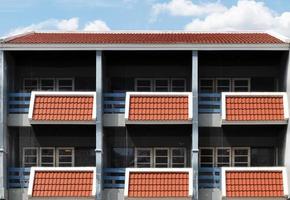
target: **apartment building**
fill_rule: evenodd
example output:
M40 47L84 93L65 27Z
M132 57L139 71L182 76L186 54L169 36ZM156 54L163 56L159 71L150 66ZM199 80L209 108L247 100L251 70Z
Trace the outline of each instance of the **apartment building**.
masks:
M0 94L1 98L0 129L0 199L18 200L35 199L96 199L100 200L181 199L207 200L230 199L288 199L290 170L290 131L288 127L289 115L290 79L289 39L274 33L241 32L219 33L169 32L113 32L99 33L77 32L32 32L3 39L0 44Z

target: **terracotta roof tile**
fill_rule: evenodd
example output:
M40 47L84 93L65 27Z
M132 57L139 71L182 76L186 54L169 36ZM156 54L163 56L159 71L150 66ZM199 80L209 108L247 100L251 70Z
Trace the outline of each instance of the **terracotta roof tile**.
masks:
M112 33L32 33L12 38L6 40L5 43L16 44L64 44L62 43L71 44L81 44L79 43L88 44L280 44L285 43L282 41L266 33L185 33L138 33L116 33L110 32Z
M129 120L136 121L180 121L189 120L188 96L130 96L129 115Z
M34 183L32 191L32 196L35 197L88 197L92 196L93 178L93 171L36 171L34 177Z
M278 121L285 120L284 115L283 97L281 96L272 97L268 96L259 97L257 96L250 97L246 96L245 97L241 96L226 96L226 120L229 121Z
M226 196L229 197L280 197L284 196L283 185L283 178L282 171L226 171Z
M85 121L92 120L93 108L93 96L36 96L34 102L34 106L32 119L42 121Z
M129 198L153 198L174 197L189 197L189 174L186 172L130 172L129 178L128 195Z

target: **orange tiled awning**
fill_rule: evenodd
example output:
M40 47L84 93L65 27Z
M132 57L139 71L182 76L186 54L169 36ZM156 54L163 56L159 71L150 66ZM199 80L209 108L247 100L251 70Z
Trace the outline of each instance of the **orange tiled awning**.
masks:
M155 199L160 198L169 198L188 199L192 199L192 173L191 169L159 169L145 168L141 169L131 168L127 168L126 171L125 193L125 198L130 199L138 199L151 198Z
M288 190L286 182L287 180L286 169L282 167L273 167L261 168L255 167L257 168L251 167L253 168L223 168L222 172L224 177L224 184L222 189L223 197L226 198L266 198L268 199L287 198Z
M175 123L179 124L186 123L191 123L192 115L192 100L191 93L187 92L172 93L152 92L128 92L126 96L126 104L125 115L126 123L145 124L158 124Z
M93 123L96 119L96 104L95 93L91 92L32 92L31 103L30 101L29 118L30 122L36 124L59 124L75 124L73 123L84 124Z
M95 179L96 174L95 172L95 168L91 167L84 167L80 168L76 167L72 168L65 168L43 167L32 167L31 170L28 192L28 197L32 199L34 198L38 199L49 198L53 199L54 198L66 198L70 197L76 199L80 198L93 199L95 198L95 186L96 188Z
M286 93L256 93L246 92L238 93L233 92L231 93L223 93L222 113L223 123L226 124L254 124L278 124L285 123L288 119L287 100Z

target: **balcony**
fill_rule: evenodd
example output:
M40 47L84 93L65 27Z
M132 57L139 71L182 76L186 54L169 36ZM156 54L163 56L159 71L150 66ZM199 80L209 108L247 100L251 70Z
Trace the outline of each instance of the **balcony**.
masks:
M219 168L200 168L199 171L199 187L200 189L209 188L220 188L221 186L221 169ZM103 179L104 177L104 188L107 189L122 189L124 188L125 176L125 168L104 168L103 172L104 174ZM30 173L30 168L9 168L8 171L8 187L11 188L28 188L29 177Z
M125 100L126 94L127 93L124 92L120 93L105 93L103 94L104 98L104 113L109 114L120 114L125 113ZM24 114L28 113L30 100L30 93L9 93L8 98L8 112L11 114ZM204 113L220 113L221 111L220 106L221 108L221 94L219 93L200 93L199 96L199 113L203 114Z

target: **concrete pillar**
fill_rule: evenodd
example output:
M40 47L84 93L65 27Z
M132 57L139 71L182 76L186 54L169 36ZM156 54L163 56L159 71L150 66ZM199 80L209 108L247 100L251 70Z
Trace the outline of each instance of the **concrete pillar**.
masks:
M97 200L101 200L102 198L102 184L103 186L102 174L103 162L102 164L103 150L103 119L102 121L103 113L103 101L102 92L103 88L102 79L102 52L100 51L96 51L96 88L97 104L96 109L97 113L96 118L97 116L96 125L96 162L97 182L97 186L96 190L97 194L96 198Z
M6 153L7 154L6 150L7 150L6 146L7 138L7 108L7 93L6 89L7 85L6 73L7 69L6 68L5 55L4 51L0 51L0 199L5 199L7 198L6 193L7 195L6 187L7 189L7 177L6 179L7 173L6 175L7 169L6 163L7 157Z
M193 186L193 190L194 194L193 199L196 200L198 199L198 149L198 52L196 51L192 51L192 92L193 96L192 101L193 99L193 104L192 127L192 155L191 162L193 170L193 182L194 180Z
M288 181L289 184L290 182L290 128L289 121L286 130L286 134L284 142L284 155L283 162L284 160L284 165L287 169ZM285 79L285 83L288 100L288 105L290 109L290 51L289 54L287 58L286 66L285 70L286 69L285 73L286 75ZM290 191L290 187L288 187L288 194Z

